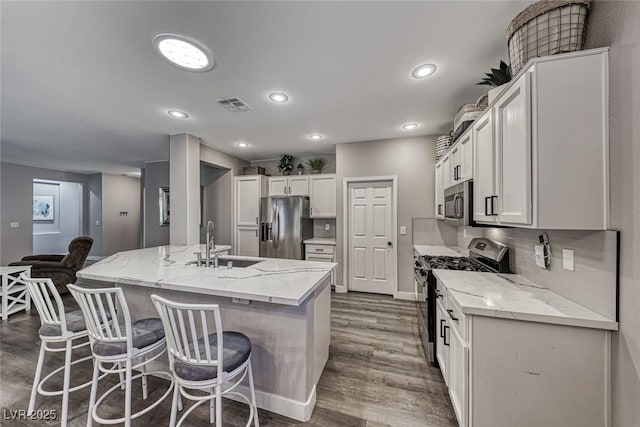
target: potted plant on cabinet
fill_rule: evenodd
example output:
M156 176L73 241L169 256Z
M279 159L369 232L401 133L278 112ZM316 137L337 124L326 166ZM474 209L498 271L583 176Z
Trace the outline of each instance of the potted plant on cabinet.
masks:
M481 82L477 83L477 85L486 85L492 87L488 93L488 103L491 104L496 97L500 94L505 87L504 87L512 78L511 67L501 60L500 63L499 68L492 68L490 73L486 73L486 77L483 78Z
M293 169L293 156L289 155L283 155L278 166L278 169L282 175L290 175Z
M304 165L303 167L302 163L299 163L296 168L297 170L298 175L302 175L304 170Z
M307 161L307 165L311 168L311 172L314 174L318 174L322 172L322 171L326 165L326 161L324 158L320 157L317 157L310 159Z

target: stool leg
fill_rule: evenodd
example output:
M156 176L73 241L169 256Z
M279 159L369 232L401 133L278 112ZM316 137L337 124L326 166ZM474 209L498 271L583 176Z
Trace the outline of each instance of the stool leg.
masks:
M146 369L146 365L141 365L142 377L141 375L142 384L143 400L146 400L148 397L147 380Z
M259 427L258 408L256 403L256 399L254 383L253 379L251 361L249 360L247 365L250 389L251 397L251 401L253 406L254 412L254 426Z
M131 359L127 359L126 363L125 382L125 427L131 427L131 409L132 403L131 399L132 379L132 363Z
M29 404L27 414L29 415L34 411L38 385L40 381L44 359L45 353L46 352L45 348L45 344L43 341L41 344L35 375L33 382L32 390Z
M123 371L119 371L119 376L121 384L121 390L125 390L125 374ZM121 362L117 362L117 365L119 370L123 369L123 366Z
M175 427L176 425L176 421L178 409L178 405L180 398L180 394L178 382L174 380L174 387L171 412L170 421L169 427Z
M72 354L72 340L67 340L66 344L64 378L63 383L62 406L61 423L61 427L66 427L67 423L70 381L71 362Z
M215 400L212 396L212 398L210 401L210 422L212 425L215 421ZM213 386L211 389L211 395L213 396L215 392Z
M92 427L93 417L93 409L95 404L98 384L99 380L99 364L100 362L94 359L93 377L90 395L90 399L88 409L87 423L87 427Z
M216 400L215 404L216 414L216 427L222 427L222 387L220 383L216 388L216 396L215 400Z

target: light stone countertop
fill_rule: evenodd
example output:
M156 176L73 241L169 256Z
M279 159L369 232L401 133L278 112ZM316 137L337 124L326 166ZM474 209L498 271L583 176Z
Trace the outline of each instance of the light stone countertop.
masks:
M336 246L336 239L334 238L313 238L307 239L302 242L305 244L328 245Z
M419 256L439 256L462 257L468 257L470 251L453 246L429 245L413 245L414 252Z
M205 245L182 246L168 245L116 253L78 272L77 276L84 279L96 280L114 283L205 294L290 305L299 305L319 287L330 274L337 264L328 262L314 262L298 260L264 258L228 257L238 259L252 259L264 261L245 268L235 267L228 269L225 265L218 268L196 266L188 263L197 260L193 253L199 251L204 254ZM216 245L216 252L230 250L229 246Z
M464 314L566 325L611 330L618 330L618 323L548 289L538 285L516 274L501 274L446 270L436 269L432 271L447 289L448 294L462 310Z

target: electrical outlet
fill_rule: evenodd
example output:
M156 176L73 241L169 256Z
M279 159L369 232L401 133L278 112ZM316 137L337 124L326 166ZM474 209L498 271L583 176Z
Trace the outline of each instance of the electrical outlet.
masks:
M467 236L467 231L466 227L463 227L463 237L466 238Z
M100 220L96 220L95 223L96 226L100 226Z
M17 222L11 222L10 225L11 228L19 228L19 223Z
M330 225L331 224L327 223L325 225L325 231L330 231Z
M566 270L571 271L575 271L575 257L574 250L568 249L563 249L563 268Z
M406 226L400 226L400 234L402 235L406 235L407 229L406 231Z

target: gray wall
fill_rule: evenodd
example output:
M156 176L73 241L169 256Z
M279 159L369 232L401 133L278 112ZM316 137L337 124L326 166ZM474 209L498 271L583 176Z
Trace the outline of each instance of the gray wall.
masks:
M413 277L412 217L433 217L434 213L435 169L435 147L436 137L432 136L415 137L343 144L336 145L336 169L338 186L337 193L337 261L339 265L337 271L337 282L342 285L343 273L343 220L342 216L343 204L342 186L344 177L382 176L393 175L398 176L398 227L396 231L398 239L398 291L415 293ZM399 226L407 226L407 235L400 235Z
M587 47L611 46L610 57L610 152L612 227L621 230L620 331L613 336L612 374L613 378L612 393L613 426L618 427L640 426L640 227L640 126L638 119L640 115L640 2L630 1L595 1L590 19Z
M0 163L0 181L1 191L0 208L2 221L1 225L0 264L6 265L10 262L19 260L24 256L33 254L32 200L34 179L41 179L80 183L86 184L88 175L45 169L7 163ZM86 194L83 201L85 213L89 210L88 196ZM13 228L9 226L13 222L19 222L19 228ZM86 233L86 223L84 227Z
M107 256L117 252L140 248L139 238L141 218L140 213L140 183L139 179L127 176L102 174L102 255ZM128 212L126 216L121 215L120 212Z
M160 223L159 200L159 187L169 187L169 161L159 162L145 163L144 178L144 198L143 247L151 247L169 244L169 225L161 226Z
M87 183L85 186L85 190L87 193L89 210L85 217L88 217L87 230L87 234L94 240L90 254L90 256L102 256L102 174L92 174L87 176Z
M54 215L52 220L43 220L33 221L33 253L44 254L67 253L68 243L76 237L83 235L84 226L83 215L83 184L72 182L41 180L33 182L33 195L40 195L53 196L53 202Z
M201 170L200 183L203 188L202 213L201 243L206 243L206 224L208 220L212 220L215 226L214 231L214 235L216 244L231 245L232 241L232 192L233 182L231 170L227 169L213 167L205 163L201 163Z
M317 157L322 157L328 162L322 172L323 173L336 173L336 155L332 153L333 154L326 154L314 156L306 156L294 157L294 169L293 174L298 173L296 168L298 164L302 163L305 168L303 174L310 174L310 169L306 164L307 160ZM272 176L281 175L277 168L280 159L270 159L266 160L251 161L251 166L259 166L265 168L265 173Z

